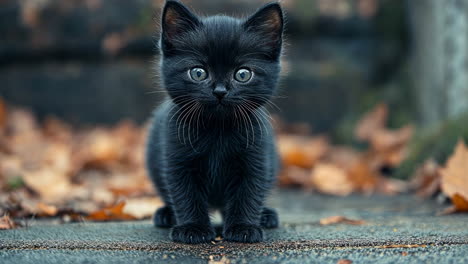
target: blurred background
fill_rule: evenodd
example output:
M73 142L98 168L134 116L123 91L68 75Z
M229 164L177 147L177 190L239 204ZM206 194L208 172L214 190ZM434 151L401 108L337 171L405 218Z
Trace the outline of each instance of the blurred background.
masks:
M127 118L143 122L160 99L158 94L150 93L159 87L156 68L159 15L164 0L88 0L84 1L64 0L2 0L0 4L0 64L1 96L11 104L28 106L41 117L52 114L76 123L112 123ZM339 132L374 104L383 100L395 106L395 122L404 122L413 119L413 111L409 96L409 87L405 76L409 45L409 23L405 1L399 0L288 0L283 2L287 17L286 44L284 60L284 76L279 94L286 97L276 102L283 111L277 113L285 120L292 122L307 122L317 132L332 132L338 136L347 137ZM211 0L191 1L183 1L201 14L209 15L221 13L238 16L248 14L268 1L215 1Z
M271 108L278 121L279 142L284 168L279 181L281 186L300 186L327 194L346 195L355 192L370 193L374 192L395 193L417 189L429 197L440 191L440 174L437 167L444 163L460 138L468 139L468 3L456 0L283 0L286 16L285 48L279 98L275 102L281 110ZM151 195L152 189L145 176L143 160L144 125L152 110L162 98L157 74L159 23L162 0L0 0L0 187L17 197L0 196L0 211L27 215L33 212L52 216L67 207L62 205L51 211L50 207L64 202L59 199L65 195L76 212L91 212L116 201L123 195L127 197ZM267 1L235 0L184 0L196 13L205 15L222 14L241 16L251 13ZM382 180L389 176L408 180L422 164L426 165L419 182L412 184ZM40 208L24 202L29 199L52 201ZM76 201L89 199L99 203L76 205ZM423 163L432 157L436 162ZM444 190L446 197L454 193Z

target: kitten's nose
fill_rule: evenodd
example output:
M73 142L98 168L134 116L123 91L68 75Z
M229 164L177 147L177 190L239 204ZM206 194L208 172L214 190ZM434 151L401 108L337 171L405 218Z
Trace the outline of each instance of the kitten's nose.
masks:
M224 86L220 85L218 85L213 91L213 95L217 97L219 99L217 100L222 100L226 95L228 92Z

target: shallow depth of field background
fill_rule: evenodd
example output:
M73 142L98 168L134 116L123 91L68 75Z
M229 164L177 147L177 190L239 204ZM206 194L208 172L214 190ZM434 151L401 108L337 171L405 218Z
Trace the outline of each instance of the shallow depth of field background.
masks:
M468 205L468 189L459 190L456 183L466 177L461 168L445 164L459 141L456 158L463 161L463 153L468 152L459 139L468 139L468 74L468 8L463 1L416 0L283 0L286 24L282 79L276 104L281 110L272 107L283 166L278 185L320 193L344 196L354 193L398 194L411 191L426 197L434 196L442 190L446 197L453 198L458 192ZM145 125L152 110L163 98L157 74L159 16L164 0L2 0L0 7L0 215L7 214L17 217L61 215L66 220L101 220L146 218L161 204L146 176L143 159ZM208 15L219 14L246 16L268 1L260 0L186 0L182 1L198 14ZM103 214L102 207L111 210Z
M116 0L56 1L52 0L30 1L7 0L0 3L0 65L1 95L8 103L30 107L41 117L52 114L75 123L113 123L126 118L144 122L153 108L162 95L150 92L159 88L155 63L157 51L155 46L158 36L159 14L163 1L151 0L128 1ZM399 106L394 114L395 123L411 120L410 106L398 100L408 98L408 88L401 74L408 49L407 24L403 1L386 1L366 0L354 1L332 0L321 1L299 0L282 1L287 16L285 54L283 63L284 75L279 95L286 97L276 102L283 109L278 114L287 122L307 122L316 131L336 134L341 139L346 139L343 129L376 103L385 100ZM192 1L183 1L201 15L224 14L242 16L251 13L267 1L214 1L210 0Z

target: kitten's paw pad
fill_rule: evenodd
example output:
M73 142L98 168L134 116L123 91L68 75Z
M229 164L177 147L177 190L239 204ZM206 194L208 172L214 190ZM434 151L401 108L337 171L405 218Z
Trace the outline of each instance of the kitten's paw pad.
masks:
M225 229L224 234L223 236L224 240L234 242L251 243L255 243L263 241L263 231L260 226L252 225L234 225Z
M215 239L215 234L214 229L210 226L206 225L194 224L183 224L185 225L174 226L171 231L171 239L175 242L190 244L207 243Z
M279 224L279 218L277 213L274 209L268 208L264 208L262 212L260 223L261 226L265 228L277 228Z
M155 212L153 219L154 225L157 227L169 228L175 225L175 218L173 212L171 208L167 206L160 208Z

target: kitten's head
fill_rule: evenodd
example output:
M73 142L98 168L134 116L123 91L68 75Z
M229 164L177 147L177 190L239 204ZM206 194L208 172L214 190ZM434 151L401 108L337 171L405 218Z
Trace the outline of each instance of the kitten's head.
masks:
M263 104L274 94L279 76L280 68L280 58L282 45L283 17L281 8L278 3L267 4L247 19L237 19L225 16L215 16L203 18L197 16L182 4L176 1L167 1L163 11L162 20L161 48L162 54L161 68L164 84L173 101L179 104L183 104L194 100L204 106L227 110L232 109L237 105L243 104L255 108Z

